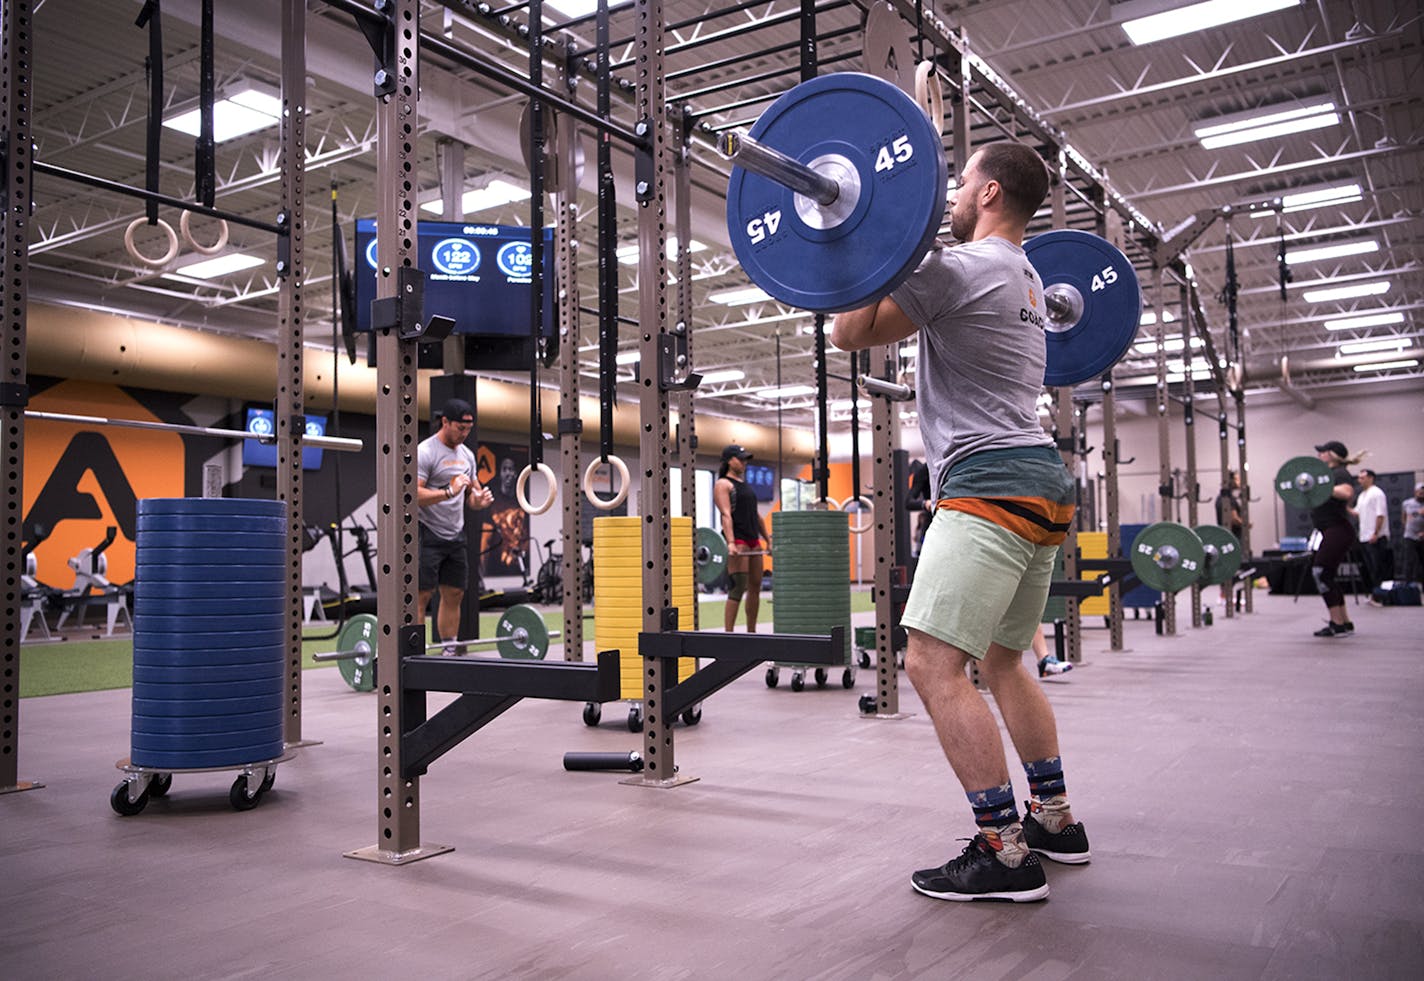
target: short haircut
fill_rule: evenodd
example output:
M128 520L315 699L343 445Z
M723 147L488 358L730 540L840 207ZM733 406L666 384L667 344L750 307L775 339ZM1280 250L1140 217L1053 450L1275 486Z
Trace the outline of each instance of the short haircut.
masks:
M1006 140L985 145L979 149L979 171L984 177L998 182L1003 190L1009 209L1026 223L1033 217L1047 196L1050 181L1048 169L1040 155L1030 147L1018 141Z

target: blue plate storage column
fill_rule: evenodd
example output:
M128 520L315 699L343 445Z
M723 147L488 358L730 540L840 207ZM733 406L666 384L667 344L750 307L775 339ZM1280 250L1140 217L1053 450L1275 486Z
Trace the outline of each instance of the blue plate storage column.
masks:
M131 759L133 766L167 770L228 767L275 759L283 755L283 687L285 662L286 504L282 501L184 498L138 501L134 609L134 667Z

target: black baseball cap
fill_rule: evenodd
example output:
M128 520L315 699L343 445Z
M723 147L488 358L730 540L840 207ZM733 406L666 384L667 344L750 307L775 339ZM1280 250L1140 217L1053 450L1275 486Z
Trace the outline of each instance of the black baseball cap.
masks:
M753 454L748 451L742 446L738 444L729 444L723 450L721 456L722 462L727 462L734 458L745 461L753 458Z
M474 408L465 400L455 398L447 401L441 410L439 416L452 422L474 422Z
M1371 469L1367 468L1362 468L1359 472L1361 476L1367 475L1373 479L1377 479L1377 475L1375 471Z
M1329 441L1315 446L1316 452L1331 452L1343 459L1349 456L1346 446L1341 441Z

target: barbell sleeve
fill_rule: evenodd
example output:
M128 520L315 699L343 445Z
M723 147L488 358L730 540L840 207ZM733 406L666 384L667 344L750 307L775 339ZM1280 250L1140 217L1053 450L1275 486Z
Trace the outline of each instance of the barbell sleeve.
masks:
M744 169L780 184L824 206L834 203L840 195L840 185L833 179L817 172L789 156L759 142L746 134L727 130L718 140L718 151Z
M860 387L869 395L883 397L890 401L909 401L915 397L914 389L910 386L881 379L870 376L860 376Z

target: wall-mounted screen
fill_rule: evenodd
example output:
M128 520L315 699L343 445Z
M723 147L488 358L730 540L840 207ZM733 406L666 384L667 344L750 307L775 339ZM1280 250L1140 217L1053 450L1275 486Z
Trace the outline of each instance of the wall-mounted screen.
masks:
M748 463L746 467L744 478L745 482L751 487L758 501L765 502L772 502L775 498L776 489L774 468L764 465Z
M277 447L275 443L264 443L247 438L243 443L243 466L277 467ZM272 409L260 408L247 408L246 413L245 431L265 436L275 433L274 413ZM306 470L317 470L321 468L323 452L320 448L304 447L302 453L302 468ZM306 419L306 435L323 436L326 432L326 417L307 414Z

